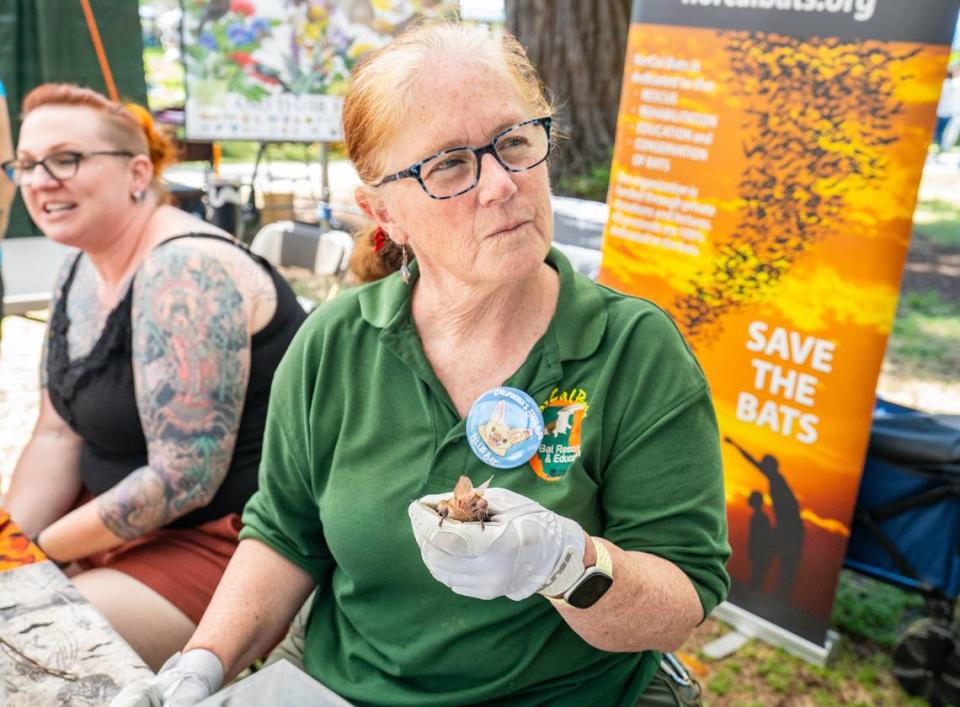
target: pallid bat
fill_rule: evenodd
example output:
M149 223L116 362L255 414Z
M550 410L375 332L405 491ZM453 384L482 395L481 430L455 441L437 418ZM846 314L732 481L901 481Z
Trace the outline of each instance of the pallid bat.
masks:
M478 487L474 488L470 479L464 475L460 475L451 499L438 502L436 509L440 517L440 526L446 518L462 522L479 521L482 529L485 523L490 517L488 502L484 497L484 492L492 480L492 476Z

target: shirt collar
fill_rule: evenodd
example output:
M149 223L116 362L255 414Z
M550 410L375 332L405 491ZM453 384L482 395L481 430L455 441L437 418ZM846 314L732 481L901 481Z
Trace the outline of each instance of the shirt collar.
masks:
M584 358L593 353L599 345L607 322L607 316L601 290L591 280L574 272L567 258L556 247L551 247L545 261L557 271L560 278L560 290L557 306L547 334L554 337L561 360L574 360ZM411 324L410 297L412 286L419 277L418 265L415 259L409 263L411 274L410 285L404 284L396 272L364 288L359 294L361 314L365 321L379 329L394 330L407 327Z

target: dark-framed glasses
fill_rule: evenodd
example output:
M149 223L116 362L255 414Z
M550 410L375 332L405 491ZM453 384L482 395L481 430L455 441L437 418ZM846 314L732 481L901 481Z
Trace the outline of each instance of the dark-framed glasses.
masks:
M26 179L30 177L38 166L43 168L48 175L58 181L66 181L76 176L81 162L87 158L97 156L111 156L134 157L135 153L129 151L115 150L100 150L96 151L61 151L50 154L40 160L11 160L3 162L0 166L8 178L18 187L22 185Z
M491 154L504 169L513 173L528 171L546 160L550 151L550 130L552 121L551 117L541 117L522 122L507 128L496 135L489 144L478 148L464 146L445 149L420 161L404 170L384 177L374 187L405 178L414 178L432 199L446 199L461 195L475 187L479 181L482 158L484 154Z

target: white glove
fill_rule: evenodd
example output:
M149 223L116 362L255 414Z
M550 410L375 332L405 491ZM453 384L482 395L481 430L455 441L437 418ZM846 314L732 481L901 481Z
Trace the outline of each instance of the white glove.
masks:
M484 493L492 516L483 526L475 522L465 523L447 519L440 526L440 515L429 506L450 498L451 494L428 495L410 504L408 511L423 561L433 577L460 595L489 600L503 595L518 602L545 588L558 569L561 560L570 550L582 558L586 536L578 523L546 509L531 499L506 489L490 488Z
M223 667L218 657L212 652L206 649L198 648L182 653L178 652L169 658L155 677L145 680L141 680L126 686L110 701L110 707L192 707L216 692L221 685L224 675Z

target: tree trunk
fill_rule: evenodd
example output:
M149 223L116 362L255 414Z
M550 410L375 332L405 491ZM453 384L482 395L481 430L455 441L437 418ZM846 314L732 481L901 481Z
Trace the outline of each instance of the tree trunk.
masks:
M551 162L551 175L555 188L561 192L572 177L589 175L597 168L608 168L612 155L632 0L505 0L506 26L523 44L558 110L554 125L567 139L560 140Z

